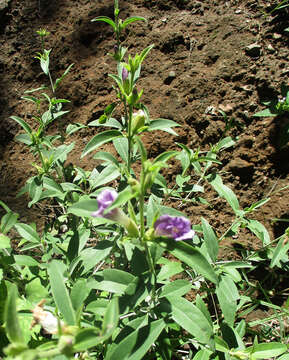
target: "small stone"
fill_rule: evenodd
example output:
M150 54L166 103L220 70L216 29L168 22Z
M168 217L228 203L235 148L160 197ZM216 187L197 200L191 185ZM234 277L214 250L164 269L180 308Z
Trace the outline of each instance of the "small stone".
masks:
M244 85L239 87L241 88L241 89L247 92L252 92L253 90L253 86L251 85Z
M272 39L278 40L282 38L282 35L277 33L273 33L272 37L274 38Z
M219 107L220 110L226 113L233 112L231 111L235 108L234 104L220 104Z
M274 53L275 51L274 47L270 44L267 46L267 50L271 53Z
M237 9L236 11L235 9L235 14L241 14L242 12L242 10L241 9Z
M2 11L8 8L8 7L10 0L0 0L0 11Z
M248 45L245 50L247 54L248 55L255 58L260 56L261 52L261 46L259 44L255 43Z
M167 18L165 18L161 19L162 22L165 23L167 22Z
M172 81L176 78L176 74L175 71L170 71L167 77L165 78L164 83L164 84L169 85L170 85Z
M216 112L216 108L213 106L208 106L205 111L205 114L209 114L214 115L218 114Z
M284 69L282 71L282 75L288 75L289 73L289 68Z

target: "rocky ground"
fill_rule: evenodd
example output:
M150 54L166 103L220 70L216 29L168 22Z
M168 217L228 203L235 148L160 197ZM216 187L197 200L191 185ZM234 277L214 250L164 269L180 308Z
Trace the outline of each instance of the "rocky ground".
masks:
M272 238L280 236L286 227L285 222L273 222L275 218L289 218L288 207L289 189L279 190L288 185L289 147L282 148L278 145L282 126L289 118L257 118L252 115L262 109L261 101L271 99L280 93L281 83L288 84L288 35L283 31L288 26L288 13L285 9L270 16L263 16L273 8L274 1L248 0L215 1L175 0L120 0L121 17L137 15L147 18L148 24L138 23L129 27L124 40L132 54L153 43L154 47L144 63L140 85L144 90L143 102L148 106L152 118L160 117L171 119L183 126L177 130L180 136L176 137L159 132L154 133L145 139L151 158L165 150L176 148L176 141L195 149L207 150L224 135L225 122L219 110L225 112L235 125L229 134L237 138L235 147L223 152L221 158L223 166L219 168L226 184L236 192L243 207L270 195L270 199L255 216L268 228ZM14 136L22 131L9 116L16 115L24 118L33 126L31 116L33 109L32 105L19 99L25 90L38 87L47 80L40 72L38 61L33 57L41 47L35 30L45 27L51 34L47 41L46 48L51 48L51 71L54 77L59 76L70 63L75 64L59 91L58 96L71 100L65 124L76 122L87 124L101 116L104 108L116 98L108 73L115 73L115 63L108 55L115 43L111 29L107 24L91 23L91 19L99 15L113 16L113 0L92 1L88 0L0 0L0 42L1 46L0 69L0 199L21 215L22 221L35 221L40 225L42 220L38 209L27 209L27 200L23 197L15 199L17 192L34 171L31 165L33 158L25 146L14 141ZM207 198L214 207L194 205L187 206L183 209L193 222L198 223L200 216L205 216L219 233L226 227L231 217L230 209L208 187ZM80 161L80 154L84 146L95 133L95 129L85 129L75 135L76 148L70 160L76 165L92 170L95 162L90 155ZM237 241L255 247L248 233L244 232ZM177 165L173 163L168 175L170 180L174 181Z

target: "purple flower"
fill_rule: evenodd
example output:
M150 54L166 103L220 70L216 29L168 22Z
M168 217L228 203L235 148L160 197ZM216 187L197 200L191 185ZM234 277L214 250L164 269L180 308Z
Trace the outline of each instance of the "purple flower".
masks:
M91 217L100 217L112 220L116 222L125 227L129 235L135 237L139 237L139 232L137 226L134 221L129 218L120 208L115 208L108 212L104 213L107 208L115 201L119 194L114 190L105 189L97 196L98 210L91 213Z
M98 196L97 199L98 206L98 210L92 213L91 216L96 217L98 217L111 218L114 214L117 209L114 209L106 214L104 214L105 209L109 207L114 201L117 198L118 194L115 190L104 189Z
M177 241L186 240L192 239L195 234L195 232L191 229L191 225L190 221L186 218L181 216L182 217L175 217L168 215L161 215L158 219L154 224L155 234L158 236L165 236L173 239Z
M122 81L125 81L127 79L129 74L128 70L124 67L122 69Z

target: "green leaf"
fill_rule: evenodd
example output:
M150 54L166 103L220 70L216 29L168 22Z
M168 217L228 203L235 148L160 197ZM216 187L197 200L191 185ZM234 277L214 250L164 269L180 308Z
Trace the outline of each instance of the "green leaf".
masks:
M28 206L31 207L34 203L38 202L41 197L42 193L42 179L41 179L37 176L36 176L32 178L30 183L29 184L29 194L32 200L29 202Z
M90 217L91 219L91 213L96 211L97 209L97 203L96 199L88 199L86 200L80 200L79 202L75 203L71 206L68 208L67 212L82 217ZM111 223L111 221L104 219L104 223L109 222Z
M137 16L133 16L135 17L130 17L124 20L121 27L123 29L130 24L136 21L143 21L147 22L147 20L143 17Z
M7 236L3 234L0 234L0 249L9 248L11 247L10 242L10 238Z
M68 325L75 325L76 321L75 313L73 309L72 303L65 285L65 280L63 276L61 263L57 260L53 260L48 267L48 272L50 281L51 289L53 297L58 309L62 314L65 321Z
M122 94L125 95L126 93L123 86L122 80L119 76L112 74L107 75L112 78L117 84Z
M211 174L213 175L209 175L207 179L221 197L225 198L236 214L240 211L240 208L238 200L236 196L232 190L230 188L223 184L222 180L220 176L216 174Z
M150 45L141 52L140 56L140 60L139 65L141 65L141 64L145 58L152 49L154 46L154 44Z
M204 240L206 247L208 253L212 261L215 262L217 259L219 247L218 242L218 240L212 228L205 218L201 218L203 234L204 236Z
M236 286L234 282L229 275L221 276L221 280L217 286L216 290L216 294L220 304L220 306L226 322L233 327L235 319L235 315L237 310L237 301L240 297Z
M73 307L75 311L78 311L79 308L84 305L84 302L88 295L91 290L87 285L87 280L85 279L78 279L72 287L70 296Z
M91 288L114 293L121 294L127 293L131 294L135 291L138 280L139 279L127 272L121 270L113 269L107 269L102 272L103 277L103 281L97 281L89 280L88 284Z
M43 187L49 190L53 190L57 195L58 192L61 196L63 194L63 190L61 186L57 183L53 179L46 176L44 176L43 179Z
M167 280L171 277L175 275L184 271L184 270L181 263L176 261L168 261L168 263L166 263L162 266L160 271L157 275L157 277L158 281Z
M270 108L266 108L268 109L265 109L261 111L260 111L253 115L255 117L274 117L278 115L278 113L275 109L273 110Z
M207 307L203 300L199 294L197 294L196 301L196 305L201 312L202 312L209 322L211 322L211 317Z
M127 163L128 159L128 139L123 137L121 138L117 138L113 140L113 144L117 152L125 163Z
M159 118L161 119L156 119L151 121L147 129L148 131L161 130L169 133L175 136L179 136L178 135L175 131L171 129L173 127L180 126L179 124L171 120L165 119L163 119Z
M75 343L73 349L74 352L79 352L86 351L90 348L94 347L101 343L104 339L100 336L100 331L98 328L90 327L79 331L76 335L75 338Z
M263 246L269 245L271 241L270 240L270 236L267 230L264 226L263 224L256 220L249 219L248 221L247 219L247 223L246 227L254 233L262 242Z
M78 123L72 123L74 124L69 124L66 129L66 134L69 135L70 135L83 128L87 128L86 127L84 124Z
M108 339L113 333L117 326L119 318L119 312L118 297L114 296L110 301L105 314L104 317L102 325L102 333L101 335L106 339Z
M118 168L113 164L109 164L108 166L104 167L104 168L101 172L96 174L92 172L90 177L89 179L91 186L92 190L103 185L108 183L114 180L120 176L120 172Z
M23 96L20 98L31 102L32 102L36 104L40 102L41 101L37 98L32 96Z
M20 117L16 116L13 116L9 117L13 120L14 120L27 132L25 133L32 134L32 130L30 126L23 120Z
M40 238L35 230L30 225L22 223L18 223L14 225L19 234L26 240L35 243L39 243L41 242Z
M83 263L84 269L84 273L87 272L97 265L100 262L106 258L110 253L112 249L113 245L113 243L109 241L105 240L98 242L95 248L87 248L81 251L80 255L79 256Z
M91 312L98 315L102 316L106 313L108 305L110 300L102 298L100 298L98 299L93 301L88 304L85 308L86 311Z
M229 353L229 348L228 344L221 338L216 336L214 338L216 349L218 351L225 353Z
M161 292L159 298L166 297L168 298L173 297L177 298L182 296L188 293L191 289L191 284L189 281L182 279L178 279L176 280L171 282L167 284L161 288Z
M280 360L289 360L289 354L286 354L284 355L277 359ZM288 30L289 32L289 27Z
M251 347L246 350L248 350L252 349L250 353L251 353L252 358L257 359L266 359L275 357L280 355L287 351L287 347L285 344L274 342L269 342L271 343L266 343L256 344Z
M284 242L285 238L283 235L278 242L278 243L274 250L270 264L271 269L272 268L280 263L281 258L283 257L285 253L287 253L288 248L286 245L284 248Z
M44 49L44 52L42 56L41 54L40 61L40 65L42 69L46 76L47 75L49 74L49 57L51 50L52 49L48 50Z
M162 240L158 239L160 245L170 252L173 255L185 263L197 272L209 280L216 284L218 283L218 278L212 267L205 257L201 253L198 249L184 242L180 241L178 242L172 239Z
M10 229L15 225L19 216L18 214L10 211L8 213L4 215L1 219L1 231L3 234L7 234Z
M224 149L226 149L235 145L236 142L229 136L230 137L227 137L219 141L216 146L216 151L218 152Z
M99 151L93 157L93 159L107 161L112 163L118 167L120 166L119 162L111 153Z
M31 256L25 255L14 255L14 258L17 265L22 266L35 266L39 268L40 266L39 262L38 262L33 258Z
M99 16L91 20L93 22L99 21L104 22L108 24L112 27L115 32L117 31L117 27L115 23L111 18L104 16Z
M192 360L209 360L210 358L210 354L211 356L212 352L206 349L202 349L204 350L199 350L193 358Z
M157 162L165 162L167 161L178 154L180 152L176 151L168 151L164 152L159 155L154 159L153 164L155 164Z
M184 329L192 335L200 342L204 344L209 344L213 335L213 327L212 322L207 319L206 317L197 307L187 300L183 298L170 298L167 300L171 303L172 311L172 319Z
M147 325L137 329L124 338L120 343L113 347L112 351L108 352L104 360L118 360L120 359L125 360L141 360L144 356L149 350L152 345L157 339L164 328L166 324L163 319L159 319L150 323Z
M23 143L29 146L33 144L32 139L31 141L31 136L29 134L25 134L23 133L15 136L15 140Z
M61 82L64 78L69 72L70 70L74 65L75 64L70 64L66 69L60 78L57 78L54 85L54 90L56 90L56 89Z
M85 147L85 148L81 156L81 158L82 158L92 151L96 149L98 147L119 137L122 137L122 133L120 131L114 130L108 130L98 134L91 139Z
M24 339L19 322L16 306L17 294L17 288L15 284L10 284L8 292L8 296L5 305L4 317L6 332L8 337L11 342L11 343L18 344L24 344Z
M25 290L27 300L32 303L38 303L39 301L48 297L48 291L41 283L40 278L35 278L26 285Z
M144 163L147 159L147 152L145 147L139 136L137 136L136 135L135 140L138 146L141 156L142 162Z

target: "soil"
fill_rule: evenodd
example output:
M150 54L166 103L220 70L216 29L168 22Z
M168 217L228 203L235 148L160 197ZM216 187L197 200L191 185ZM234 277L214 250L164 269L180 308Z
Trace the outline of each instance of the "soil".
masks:
M273 8L273 1L250 0L200 0L120 0L121 18L136 15L145 17L149 23L140 22L129 26L123 39L133 55L153 43L154 47L144 62L139 88L144 88L143 102L148 106L151 117L172 119L183 126L177 129L178 137L159 132L151 133L145 140L151 158L166 150L177 148L176 142L182 143L193 149L207 150L224 136L225 122L219 110L225 112L235 125L229 134L236 138L236 145L220 155L223 165L218 168L222 172L223 182L234 190L243 208L270 195L270 200L252 216L265 225L273 239L283 234L287 224L273 219L288 219L289 191L280 189L288 185L289 147L280 148L278 144L283 125L289 118L257 118L252 115L262 109L261 101L270 99L280 93L281 83L288 84L288 35L283 31L288 26L288 11L283 10L271 16L263 16ZM22 131L9 116L14 115L22 117L32 126L33 105L20 99L25 90L38 87L48 80L40 71L39 62L33 57L40 49L40 44L36 31L43 27L51 33L45 47L51 49L51 71L54 78L59 77L70 63L75 64L59 90L58 95L71 101L64 125L76 122L87 124L99 117L106 106L116 99L109 73L115 73L115 63L108 53L113 51L115 42L111 28L105 23L91 23L91 19L100 15L113 17L113 0L92 1L88 0L0 0L0 41L1 47L0 70L0 198L13 210L19 212L21 221L42 223L38 208L27 208L26 197L15 198L18 191L35 171L31 164L34 160L26 146L15 141L14 136ZM206 197L212 206L198 205L187 205L180 207L191 219L193 223L199 223L201 215L205 217L220 235L228 226L232 218L232 212L222 199L217 198L216 193L208 187ZM94 128L82 130L67 140L75 142L75 150L69 161L86 169L92 169L96 163L91 154L80 160L80 155L85 145L98 130ZM242 231L234 241L255 248L259 244L248 232ZM237 254L229 242L224 242L226 256L237 258ZM173 183L179 166L174 162L168 172L168 178Z

